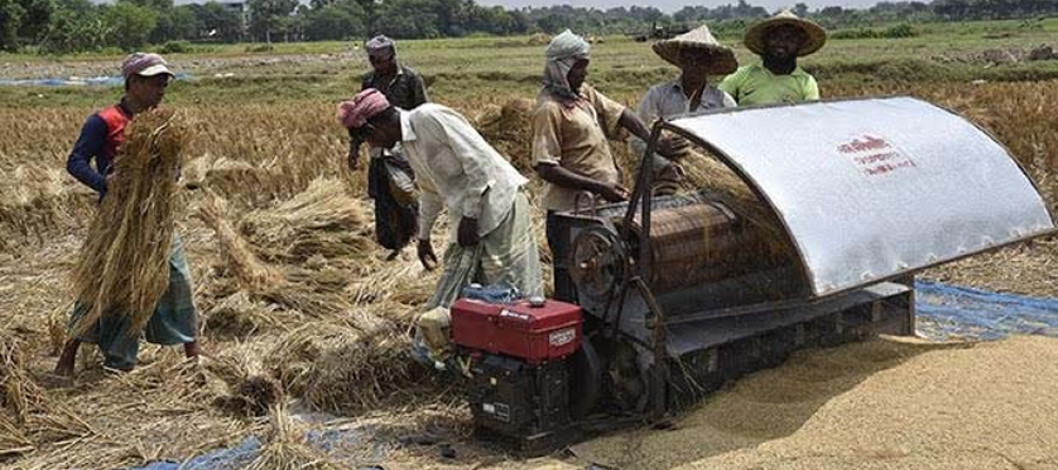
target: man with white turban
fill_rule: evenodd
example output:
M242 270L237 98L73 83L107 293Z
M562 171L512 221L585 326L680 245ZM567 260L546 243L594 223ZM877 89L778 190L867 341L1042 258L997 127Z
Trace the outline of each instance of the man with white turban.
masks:
M566 265L569 251L569 240L561 240L555 226L556 213L573 209L578 196L586 193L613 202L626 201L630 193L621 183L621 171L609 147L608 139L622 139L624 130L643 140L649 140L650 131L632 110L610 99L584 83L590 61L590 45L582 38L567 30L552 40L547 49L543 85L533 117L532 159L537 172L547 183L543 196L543 206L547 212L547 237L554 261L555 297L562 300L576 300ZM672 156L680 153L685 142L673 140L660 140L657 151L664 156ZM661 175L671 174L674 167L669 161L660 158L653 164Z

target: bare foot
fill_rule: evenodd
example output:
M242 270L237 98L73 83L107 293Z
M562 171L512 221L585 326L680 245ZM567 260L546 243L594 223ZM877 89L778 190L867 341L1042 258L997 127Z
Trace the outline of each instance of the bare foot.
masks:
M54 374L61 377L73 377L75 369L76 356L80 345L80 341L73 339L67 341L64 346L56 366L54 370Z
M197 358L200 354L200 350L199 345L197 341L192 341L184 344L185 356L188 358Z
M60 361L56 366L53 372L56 376L67 378L72 378L74 374L74 364L72 361L68 364L64 361Z

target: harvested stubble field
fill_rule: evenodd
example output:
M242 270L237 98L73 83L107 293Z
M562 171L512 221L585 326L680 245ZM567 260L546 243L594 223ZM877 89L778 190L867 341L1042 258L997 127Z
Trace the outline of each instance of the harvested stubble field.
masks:
M64 105L0 105L0 171L9 177L0 180L0 306L0 467L22 469L113 468L162 459L180 460L257 435L267 448L249 468L353 468L360 464L383 464L387 469L566 468L590 459L630 469L707 468L1058 468L1058 411L1054 407L1058 343L1041 337L981 345L942 345L890 340L799 354L785 367L755 375L712 397L666 432L637 430L576 446L576 459L518 462L469 440L469 419L458 390L412 363L406 354L412 318L430 293L437 275L422 270L409 248L397 261L384 262L385 252L374 244L364 176L344 169L346 135L333 120L333 103L344 96L318 96L265 103L246 101L218 105L181 99L178 85L171 94L190 128L178 198L178 225L192 266L206 358L200 367L184 362L179 351L142 347L140 368L124 376L105 375L95 354L84 354L73 385L50 377L73 296L70 277L96 208L94 195L64 173L65 159L84 117L116 96L92 90ZM1050 174L1058 163L1058 82L859 84L847 80L822 86L828 96L912 94L962 112L1003 141L1035 178L1053 207L1058 201ZM971 259L927 273L930 277L1005 291L1054 296L1058 290L1051 267L1058 245L1046 240ZM435 93L433 98L465 113L532 181L531 192L539 194L540 182L528 172L528 96L519 81L503 93ZM361 429L358 440L335 447L330 456L306 447L302 437L306 429ZM615 87L613 97L633 105L648 80ZM458 457L445 459L431 443L450 443ZM619 144L620 161L630 171L632 154ZM536 236L543 244L542 213L536 211ZM435 244L446 239L447 227L436 228Z

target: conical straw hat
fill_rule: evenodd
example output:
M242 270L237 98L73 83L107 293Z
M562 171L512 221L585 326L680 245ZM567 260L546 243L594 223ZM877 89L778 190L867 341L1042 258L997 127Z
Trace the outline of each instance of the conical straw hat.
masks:
M659 41L653 44L653 51L665 60L677 66L682 68L680 57L681 51L685 49L691 49L707 56L707 73L713 75L724 75L734 72L738 67L737 61L731 49L719 43L705 24L695 29L671 39Z
M814 22L800 18L787 9L751 27L747 32L744 43L747 48L758 55L763 55L765 50L765 36L770 29L782 25L792 25L804 31L807 39L798 52L798 56L807 56L819 50L824 44L826 40L826 32L821 26Z

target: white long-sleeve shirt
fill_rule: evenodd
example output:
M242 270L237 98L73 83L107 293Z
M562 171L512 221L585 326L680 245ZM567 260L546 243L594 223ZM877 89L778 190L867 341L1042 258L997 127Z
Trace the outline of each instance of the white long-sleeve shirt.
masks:
M403 154L409 161L421 190L419 239L428 239L433 226L442 209L447 207L453 234L462 217L476 218L478 222L478 234L483 237L497 227L509 213L519 188L529 182L508 161L489 145L465 118L451 109L438 104L426 103L411 111L400 110Z

